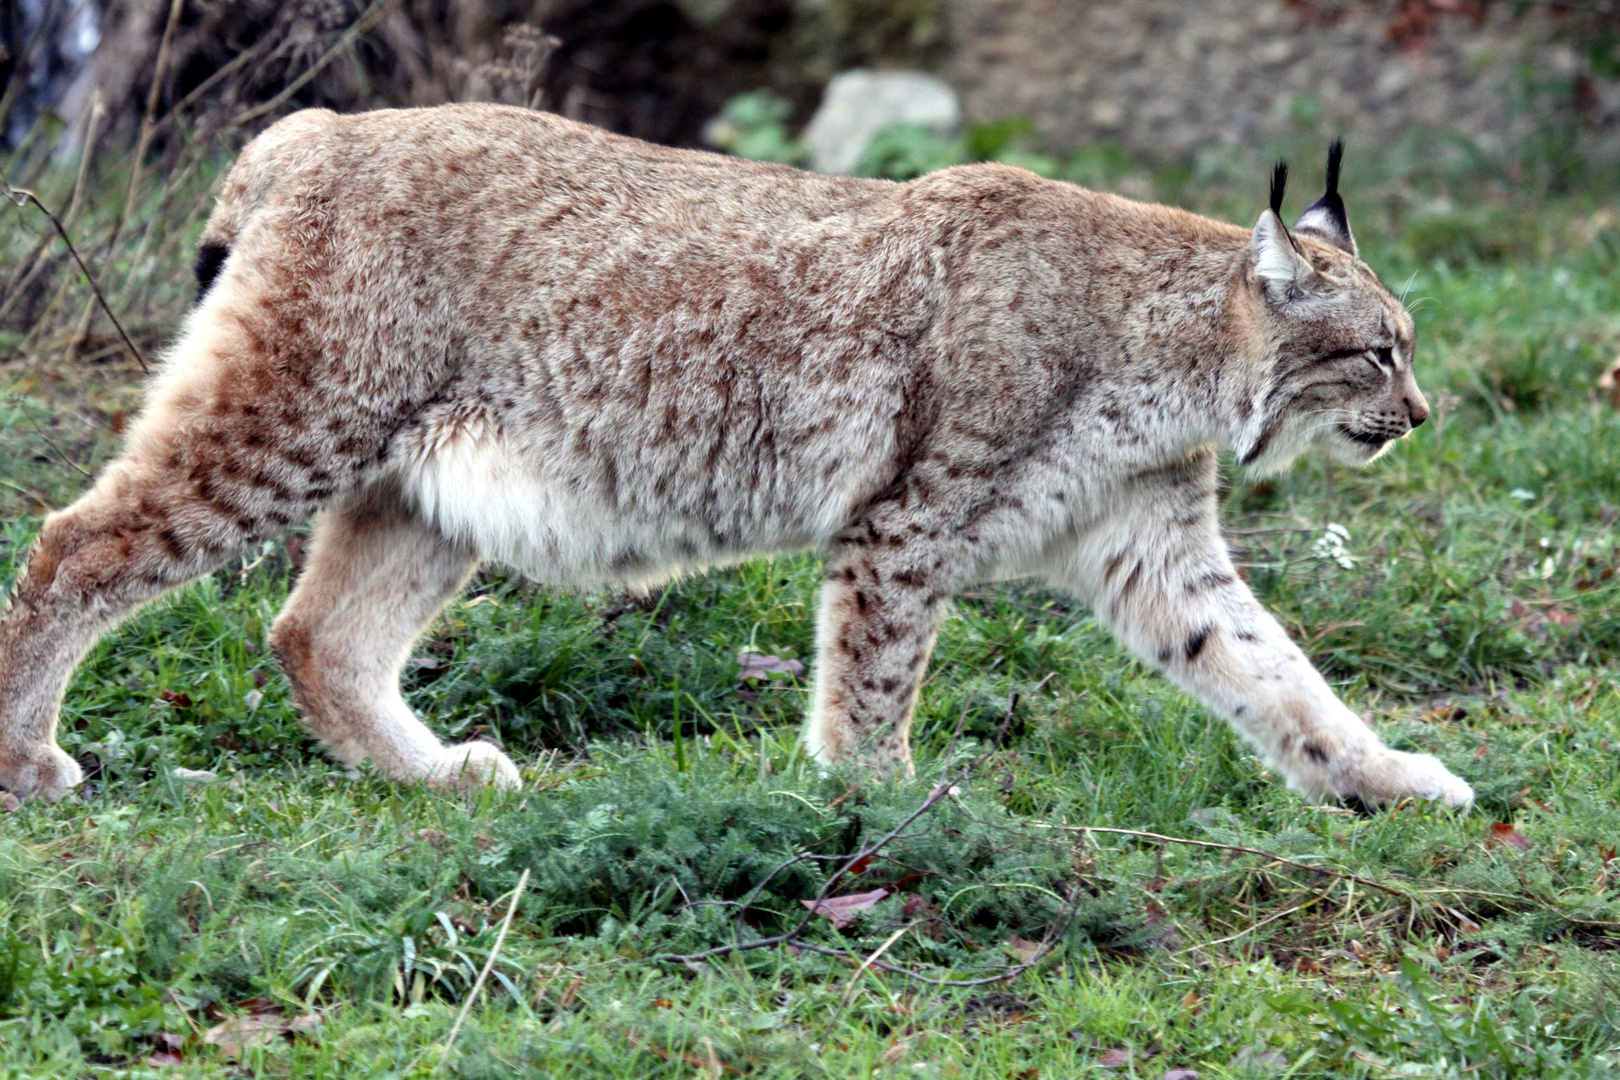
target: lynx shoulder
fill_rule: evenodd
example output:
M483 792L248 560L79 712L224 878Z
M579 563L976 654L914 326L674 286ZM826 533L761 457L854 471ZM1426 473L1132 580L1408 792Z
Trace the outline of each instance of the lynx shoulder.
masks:
M1471 790L1431 758L1389 751L1337 698L1236 576L1217 529L1214 486L1220 444L1253 469L1277 468L1310 446L1361 463L1423 421L1427 408L1412 376L1413 322L1357 256L1330 157L1328 193L1289 229L1280 218L1281 175L1253 230L1093 192L994 164L948 169L905 184L837 178L639 143L545 114L483 105L349 115L302 112L270 128L241 154L204 234L197 266L204 293L167 358L124 454L73 507L48 518L0 626L0 785L56 799L80 778L53 740L57 710L71 670L103 630L134 607L313 515L312 554L270 637L310 730L345 764L371 758L386 776L453 785L518 783L513 763L489 743L443 747L401 699L398 674L413 639L485 558L557 585L647 585L693 569L807 546L825 554L808 748L817 756L909 768L908 723L936 633L954 591L977 580L1034 575L1076 595L1133 650L1221 714L1302 792L1383 802L1408 796L1467 803Z

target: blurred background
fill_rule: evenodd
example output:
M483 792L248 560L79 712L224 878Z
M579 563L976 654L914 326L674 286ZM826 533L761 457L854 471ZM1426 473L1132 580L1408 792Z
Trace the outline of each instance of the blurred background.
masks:
M967 160L1000 159L1089 185L1248 217L1272 155L1318 156L1329 137L1346 136L1362 220L1392 228L1416 222L1419 248L1515 250L1528 232L1510 220L1479 231L1445 220L1457 205L1591 191L1620 164L1620 9L1606 0L1578 4L1490 0L321 0L3 0L0 5L0 130L6 183L39 191L86 248L85 256L129 320L132 343L156 349L188 298L181 267L225 162L255 132L300 106L347 110L481 100L544 108L647 140L897 179ZM8 243L0 311L0 362L52 342L51 356L130 352L68 273L70 257L31 210Z

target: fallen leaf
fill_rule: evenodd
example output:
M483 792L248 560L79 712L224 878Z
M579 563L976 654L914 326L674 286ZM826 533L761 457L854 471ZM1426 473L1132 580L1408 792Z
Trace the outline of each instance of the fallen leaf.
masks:
M158 1052L151 1055L146 1059L145 1064L150 1067L164 1067L184 1064L184 1059L179 1055L169 1052Z
M1166 1071L1163 1075L1162 1080L1199 1080L1200 1075L1197 1070L1191 1069L1178 1068Z
M444 666L440 659L429 656L413 657L406 662L409 667L420 670L435 670Z
M222 1057L239 1060L248 1049L270 1045L284 1038L289 1039L299 1035L308 1035L319 1027L322 1018L317 1014L306 1014L288 1019L272 1001L261 997L242 1002L238 1007L245 1010L245 1014L229 1018L207 1030L202 1037L202 1043L219 1047Z
M1145 940L1144 944L1152 948L1170 950L1181 945L1181 939L1174 923L1164 906L1157 901L1149 899L1145 905L1147 916L1144 922Z
M175 708L191 708L194 702L187 693L163 689L159 695L161 700Z
M1579 619L1566 608L1559 605L1552 605L1543 614L1543 618L1547 621L1564 628L1572 628L1579 625Z
M859 876L865 873L871 866L875 860L875 856L870 854L862 857L848 867L847 873L852 876Z
M1132 1060L1130 1050L1117 1048L1106 1051L1097 1058L1095 1064L1105 1068L1114 1068L1128 1066Z
M1348 947L1355 959L1365 963L1369 955L1368 951L1364 944L1357 939L1353 939L1348 942Z
M281 1017L273 1014L234 1017L212 1027L202 1037L203 1044L218 1046L223 1057L238 1060L248 1049L272 1044L280 1038L282 1032Z
M1027 964L1034 960L1041 948L1041 943L1024 939L1015 935L1006 940L1004 946L1008 952L1017 962Z
M828 898L818 903L811 900L800 900L801 904L816 914L824 915L830 919L835 929L842 929L850 925L856 915L871 908L891 893L890 889L881 887L869 892Z
M1486 841L1486 848L1492 848L1502 846L1508 846L1521 851L1529 850L1532 845L1530 841L1510 823L1499 822L1491 824Z
M1617 850L1615 847L1604 846L1600 845L1598 850L1605 865L1614 860Z
M784 675L796 678L804 673L804 665L799 660L743 651L737 657L742 669L739 673L739 681L744 682L768 680L773 675Z

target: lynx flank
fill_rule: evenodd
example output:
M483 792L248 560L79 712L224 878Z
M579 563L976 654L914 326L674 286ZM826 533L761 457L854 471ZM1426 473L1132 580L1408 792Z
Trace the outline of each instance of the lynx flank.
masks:
M1254 469L1277 469L1314 444L1345 462L1367 462L1427 415L1412 373L1413 321L1356 255L1330 157L1328 193L1289 230L1279 218L1282 172L1253 231L992 165L948 169L905 184L824 176L637 142L541 113L472 105L346 116L306 111L272 126L241 154L203 236L197 271L205 292L164 364L123 455L74 506L48 517L0 625L0 784L14 793L59 799L81 776L54 741L57 710L72 669L102 632L143 603L314 514L312 554L270 638L310 729L342 763L371 759L387 777L457 786L519 783L511 761L486 742L444 748L401 699L397 675L414 639L485 558L557 585L648 585L697 568L810 546L826 556L807 746L816 757L909 768L908 726L929 652L953 591L975 581L1033 576L1080 597L1133 651L1222 715L1300 792L1383 803L1409 796L1466 805L1472 791L1434 759L1391 751L1342 703L1236 576L1216 524L1217 447Z

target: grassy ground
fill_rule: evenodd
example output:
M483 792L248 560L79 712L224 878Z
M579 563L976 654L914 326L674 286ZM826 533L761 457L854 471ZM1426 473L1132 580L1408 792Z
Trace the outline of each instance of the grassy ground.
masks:
M1369 470L1351 473L1312 461L1263 484L1229 473L1226 520L1254 587L1349 698L1397 747L1437 752L1480 792L1476 812L1455 818L1413 804L1373 816L1302 804L1206 713L1127 658L1064 598L1016 586L963 596L943 633L918 714L919 779L909 784L815 771L794 749L806 691L791 674L740 682L740 652L810 659L815 560L783 558L676 584L653 606L543 592L494 569L430 632L409 669L410 696L444 734L498 737L528 768L523 793L461 800L342 773L306 742L262 641L301 556L298 537L265 548L139 616L96 648L63 708L63 744L95 769L80 798L0 815L0 1076L163 1075L380 1076L874 1076L1060 1078L1095 1070L1122 1076L1602 1076L1620 1067L1620 862L1620 579L1620 414L1594 383L1620 344L1620 231L1612 214L1576 193L1534 205L1483 186L1465 200L1408 188L1398 162L1355 216L1368 257L1414 306L1434 421ZM139 377L93 318L91 341L74 336L88 295L64 272L26 298L31 319L0 326L11 393L0 409L0 560L8 580L45 507L64 504L113 449ZM183 311L182 269L207 168L154 194L108 274L148 352ZM972 775L828 895L890 892L841 928L815 914L795 945L686 962L661 959L792 929L844 855L884 836L976 757ZM1105 154L1068 165L1095 182L1199 204L1247 221L1260 204L1218 172L1153 177ZM1007 983L945 988L850 961L871 956L934 980L993 977L1046 943L1056 946ZM8 243L4 276L19 281L44 220L26 215ZM50 205L65 206L72 179L41 173ZM459 1029L457 1019L486 963L491 972ZM89 206L120 203L117 172ZM1349 532L1341 557L1324 531L1331 522ZM1177 838L1075 831L1104 826Z

